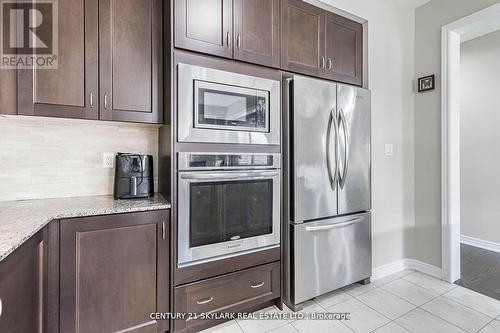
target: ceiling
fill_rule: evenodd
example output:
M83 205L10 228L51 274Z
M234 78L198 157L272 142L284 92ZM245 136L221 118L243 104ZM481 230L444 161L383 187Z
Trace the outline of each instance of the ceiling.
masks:
M412 9L417 8L427 3L432 0L384 0L398 7L408 9Z

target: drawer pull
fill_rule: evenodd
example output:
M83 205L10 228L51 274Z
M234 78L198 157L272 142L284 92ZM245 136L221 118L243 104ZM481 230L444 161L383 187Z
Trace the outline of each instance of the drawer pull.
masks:
M264 286L265 282L261 282L261 283L253 285L255 284L253 284L252 283L251 288L256 289L256 288L260 288L260 287Z
M199 305L206 304L210 302L215 298L211 297L209 298L208 298L196 301L197 304Z

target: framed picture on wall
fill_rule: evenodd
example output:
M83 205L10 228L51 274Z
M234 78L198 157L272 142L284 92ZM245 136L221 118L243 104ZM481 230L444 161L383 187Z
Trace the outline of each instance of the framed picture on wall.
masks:
M422 92L431 90L435 89L435 75L430 75L424 77L418 78L418 92Z

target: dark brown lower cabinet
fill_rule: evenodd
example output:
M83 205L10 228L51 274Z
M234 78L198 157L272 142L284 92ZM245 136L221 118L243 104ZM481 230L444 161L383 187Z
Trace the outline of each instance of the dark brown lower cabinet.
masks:
M90 217L61 220L60 229L60 332L69 333L118 332L150 333L166 332L170 326L168 320L152 320L151 313L169 312L169 283L168 210Z
M177 287L174 290L174 307L176 313L194 314L211 313L229 313L247 310L266 302L280 297L280 261L272 263L200 281ZM221 323L224 320L212 320L191 319L187 320L176 320L174 326L175 331L190 332L196 332L202 329Z
M44 239L45 230L42 230L24 244L0 263L0 332L38 332L36 333L46 332L46 320L47 300L46 287L47 285L46 246Z

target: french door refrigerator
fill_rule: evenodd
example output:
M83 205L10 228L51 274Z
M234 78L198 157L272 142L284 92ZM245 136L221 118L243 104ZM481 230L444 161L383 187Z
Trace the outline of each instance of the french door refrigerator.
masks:
M368 282L371 275L371 128L370 90L295 75L285 75L283 88L284 126L284 147L286 158L284 215L285 219L285 303L295 309L300 309L303 302L355 282Z

